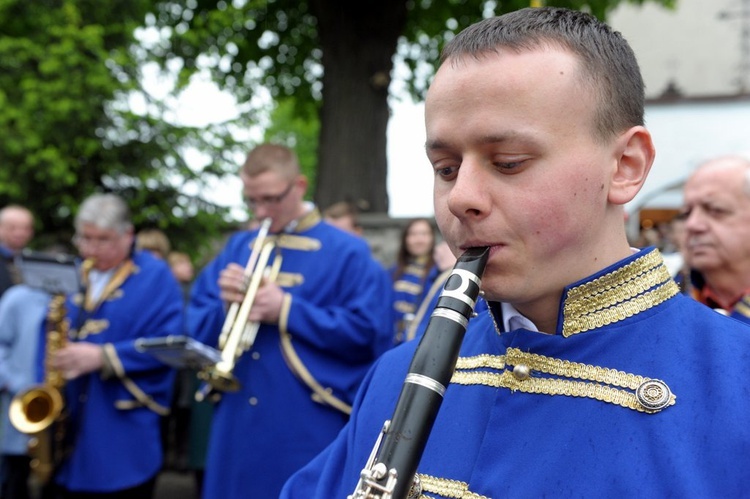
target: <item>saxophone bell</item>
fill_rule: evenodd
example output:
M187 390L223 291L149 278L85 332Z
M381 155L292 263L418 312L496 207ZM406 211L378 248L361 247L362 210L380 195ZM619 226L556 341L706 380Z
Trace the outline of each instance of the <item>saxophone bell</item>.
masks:
M55 353L67 344L69 326L66 316L65 295L54 295L50 303L47 318L45 365L45 378L43 384L33 386L15 395L11 401L9 409L9 418L11 423L19 432L32 436L29 442L29 450L31 470L42 483L47 483L62 458L64 433L63 422L65 418L64 401L62 390L65 382L61 372L51 367L51 360Z

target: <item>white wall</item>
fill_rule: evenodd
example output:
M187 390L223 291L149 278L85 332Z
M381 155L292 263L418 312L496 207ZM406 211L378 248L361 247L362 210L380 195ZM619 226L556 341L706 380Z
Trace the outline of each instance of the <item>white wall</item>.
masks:
M609 16L608 22L628 40L638 59L645 79L648 98L655 98L662 94L670 80L675 81L679 89L689 96L724 95L737 93L739 89L742 59L742 20L740 16L744 3L750 10L749 0L677 0L677 10L670 10L650 3L640 7L624 3ZM743 74L746 90L750 90L750 74ZM728 18L720 18L721 13L729 14ZM743 22L750 23L750 17Z
M646 125L652 134L656 149L656 158L648 179L641 192L628 206L629 211L633 211L643 203L652 207L680 207L682 195L653 197L656 193L670 185L685 179L698 163L713 156L731 153L750 154L750 98L740 101L717 103L696 103L646 106Z

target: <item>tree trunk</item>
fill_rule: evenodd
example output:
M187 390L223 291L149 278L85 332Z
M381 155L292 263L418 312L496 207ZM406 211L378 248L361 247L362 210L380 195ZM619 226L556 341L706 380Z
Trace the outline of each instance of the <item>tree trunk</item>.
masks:
M323 78L323 103L320 116L321 125L318 155L318 172L315 201L324 208L335 202L346 200L354 203L363 211L384 213L388 212L386 137L389 116L388 87L399 35L403 32L407 13L405 0L310 0L311 11L317 18L325 71Z

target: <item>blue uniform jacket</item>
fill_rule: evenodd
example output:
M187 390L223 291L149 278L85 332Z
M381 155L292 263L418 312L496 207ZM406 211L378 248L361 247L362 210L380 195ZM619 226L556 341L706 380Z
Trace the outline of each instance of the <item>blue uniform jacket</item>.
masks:
M434 264L430 269L426 268L426 258L412 260L404 269L403 273L396 279L395 274L396 266L390 268L391 277L393 282L393 344L399 344L407 340L407 331L413 325L418 308L429 290L440 273L439 269Z
M132 258L124 263L109 282L99 300L95 303L79 294L69 297L66 303L72 336L103 346L104 354L114 373L106 379L98 371L66 383L64 394L70 417L67 427L69 436L73 438L73 453L64 462L55 478L57 482L69 490L85 492L108 492L133 487L155 476L161 468L163 459L160 432L160 418L169 412L174 371L150 355L136 350L136 339L182 334L183 330L183 300L179 286L166 263L145 252L136 252ZM42 338L40 353L44 353L45 342Z
M242 385L238 392L223 394L215 407L206 462L204 497L210 499L245 497L276 498L285 480L332 441L348 419L348 414L326 403L301 379L300 370L305 370L321 388L345 404L350 405L364 376L374 360L390 346L390 282L387 272L372 256L365 240L344 232L320 220L316 209L300 220L295 232L277 237L277 246L283 259L277 282L287 294L279 325L261 324L253 347L239 358L232 372ZM225 319L224 305L219 296L218 275L229 262L246 265L257 231L236 233L221 252L199 275L194 285L188 310L188 326L193 337L215 347ZM281 346L282 334L293 347L296 358L289 356Z
M746 381L750 378L750 327L716 313L679 292L655 250L641 252L566 289L559 311L560 321L555 335L524 330L500 331L495 324L503 325L497 307L470 322L459 361L418 468L425 496L437 498L566 497L746 497L750 463L750 403ZM410 342L384 355L369 374L355 404L351 421L333 444L287 483L281 497L335 499L351 494L385 419L390 419L417 342Z

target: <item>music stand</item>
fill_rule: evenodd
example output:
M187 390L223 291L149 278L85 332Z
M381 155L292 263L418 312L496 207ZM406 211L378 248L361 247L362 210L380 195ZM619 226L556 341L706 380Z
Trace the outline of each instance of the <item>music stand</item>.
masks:
M79 274L75 257L67 254L55 254L25 250L16 258L15 265L19 270L23 283L31 287L45 291L52 295L67 295L77 292L80 288Z
M141 338L136 341L135 346L138 351L150 354L165 364L178 369L186 368L198 371L217 363L221 360L221 352L190 337L182 335L170 335L165 337L155 338Z

